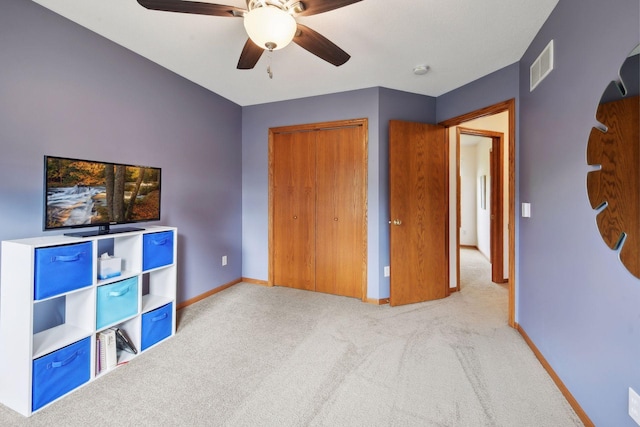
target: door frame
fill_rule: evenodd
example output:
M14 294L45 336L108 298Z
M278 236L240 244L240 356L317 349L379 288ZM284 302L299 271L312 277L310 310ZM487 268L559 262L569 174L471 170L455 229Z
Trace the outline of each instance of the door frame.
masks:
M490 159L490 188L491 202L489 206L490 212L490 248L491 280L495 283L506 283L504 276L504 237L503 222L504 202L503 198L504 190L503 170L504 162L502 147L504 139L504 133L486 130L466 128L458 126L456 134L458 147L456 160L457 192L457 256L456 260L457 266L457 290L460 290L460 235L461 217L460 154L460 135L467 135L491 138Z
M326 122L312 123L269 128L268 143L268 260L268 277L267 286L274 287L274 252L273 254L275 228L274 230L274 209L275 209L273 184L274 178L274 151L273 147L275 135L279 133L286 133L307 132L331 129L351 127L362 127L363 131L364 156L363 160L364 170L364 184L362 190L362 198L364 207L363 212L364 217L362 234L363 238L362 275L363 279L362 284L362 295L361 300L367 303L368 281L368 170L368 119L366 118Z
M509 292L508 305L508 324L512 327L516 327L515 316L516 284L515 257L516 248L515 217L515 186L516 166L515 162L516 156L516 128L515 105L515 98L501 102L452 118L438 123L448 129L445 134L448 143L450 127L457 126L474 119L496 114L506 111L508 112L509 134L508 160L509 176L509 212L508 219L509 241L509 269L508 288Z

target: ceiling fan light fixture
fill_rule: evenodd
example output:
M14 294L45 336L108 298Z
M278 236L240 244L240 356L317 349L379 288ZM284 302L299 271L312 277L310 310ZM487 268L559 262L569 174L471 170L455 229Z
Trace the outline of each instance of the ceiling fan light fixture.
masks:
M297 25L295 20L292 15L277 7L268 5L250 10L244 17L244 25L247 32L252 41L261 48L271 50L278 50L283 48L291 42L296 32Z

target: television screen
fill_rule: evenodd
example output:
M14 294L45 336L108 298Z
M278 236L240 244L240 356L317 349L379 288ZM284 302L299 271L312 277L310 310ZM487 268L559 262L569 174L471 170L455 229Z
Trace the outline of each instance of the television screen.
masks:
M99 226L104 233L108 232L110 225L160 220L161 168L65 158L45 155L45 195L44 230L67 228Z

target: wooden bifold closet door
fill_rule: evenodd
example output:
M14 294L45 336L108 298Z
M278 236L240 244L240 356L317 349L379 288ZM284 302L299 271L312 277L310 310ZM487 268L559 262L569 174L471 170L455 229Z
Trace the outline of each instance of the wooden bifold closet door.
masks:
M270 284L359 298L366 296L367 164L366 120L354 120L346 122L326 123L271 129L269 144L270 192Z

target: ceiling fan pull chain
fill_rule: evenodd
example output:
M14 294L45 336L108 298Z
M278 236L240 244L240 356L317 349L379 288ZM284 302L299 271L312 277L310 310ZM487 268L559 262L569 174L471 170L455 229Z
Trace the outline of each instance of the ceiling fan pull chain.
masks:
M268 55L267 53L268 59L267 74L268 74L270 79L273 79L273 73L271 68L272 56L272 52L270 51L268 51Z

